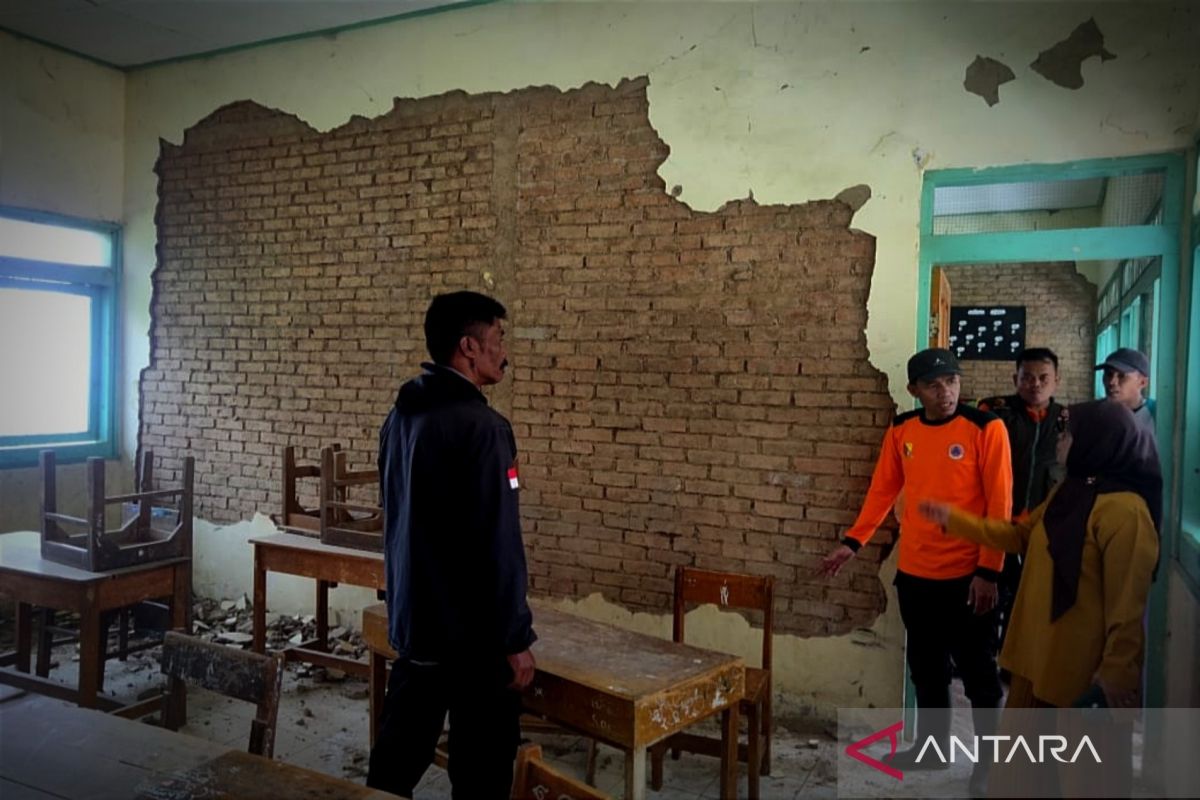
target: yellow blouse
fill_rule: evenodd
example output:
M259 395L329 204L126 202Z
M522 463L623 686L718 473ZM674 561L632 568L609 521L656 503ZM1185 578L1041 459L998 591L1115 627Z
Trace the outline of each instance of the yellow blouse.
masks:
M1076 603L1056 621L1051 622L1053 567L1042 517L1055 492L1020 523L980 518L954 509L946 526L948 532L974 542L1025 556L1023 571L999 664L1032 682L1035 697L1057 706L1070 706L1089 686L1096 675L1117 690L1139 688L1144 644L1143 618L1158 552L1158 538L1145 501L1135 492L1099 494L1088 519Z

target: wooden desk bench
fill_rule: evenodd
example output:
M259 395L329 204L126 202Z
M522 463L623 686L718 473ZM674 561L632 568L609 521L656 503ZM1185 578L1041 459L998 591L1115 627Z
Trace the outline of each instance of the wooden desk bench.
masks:
M203 739L29 695L0 703L0 729L21 735L6 735L0 745L0 797L57 798L71 800L213 800L220 798L319 798L323 800L383 800L396 797L349 781L278 761L273 761Z
M16 601L16 639L15 668L0 668L0 682L73 702L84 707L114 710L132 716L152 712L162 698L123 707L112 699L99 694L100 677L104 668L102 650L100 617L102 613L156 598L170 598L172 628L190 632L191 604L191 559L175 558L103 572L91 572L43 559L40 552L40 534L32 531L0 534L0 593ZM78 688L73 690L56 681L30 674L32 647L32 609L34 605L78 613L80 617L80 654Z
M534 680L522 699L527 711L620 749L625 753L626 800L641 800L646 796L645 752L652 745L697 722L718 713L722 715L721 798L736 797L738 703L744 694L745 668L740 658L644 635L537 605L534 610L534 627L540 637L532 648L538 665ZM363 636L370 650L370 697L372 744L382 707L388 661L396 657L387 642L386 605L378 604L364 609Z
M251 539L254 550L253 649L261 653L265 652L266 636L266 576L268 572L278 572L316 579L316 638L284 650L285 660L301 661L340 670L362 677L369 677L369 665L360 661L328 652L328 589L341 583L381 590L386 586L382 553L361 550L324 544L311 537L288 533L278 533Z

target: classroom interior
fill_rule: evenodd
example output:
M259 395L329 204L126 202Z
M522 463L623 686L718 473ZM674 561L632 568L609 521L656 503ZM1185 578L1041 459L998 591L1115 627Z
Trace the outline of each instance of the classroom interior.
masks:
M247 653L282 653L280 715L293 735L274 755L362 789L328 786L329 796L370 796L362 786L382 644L364 629L364 611L380 603L381 546L370 525L379 429L400 385L426 360L421 318L435 293L471 288L506 304L511 368L487 399L511 421L520 454L521 520L535 610L604 628L632 651L671 639L679 567L770 578L770 614L697 603L687 611L687 644L761 665L767 620L776 765L755 790L764 797L837 796L831 731L844 708L913 708L894 585L896 523L891 519L835 581L817 576L820 560L856 518L889 421L913 407L904 371L911 353L937 342L960 349L965 400L1012 392L1012 354L1023 344L1059 353L1062 403L1100 396L1094 365L1119 346L1147 353L1165 488L1160 564L1147 612L1146 706L1200 708L1200 189L1200 8L1171 2L574 3L570 2L180 3L61 0L0 8L0 652L0 750L17 747L14 719L33 719L50 682L69 687L102 711L163 700L162 718L174 713L157 637L143 653L104 661L130 631L187 625L206 642ZM685 754L656 788L654 760L634 733L628 743L601 739L598 788L607 796L716 797L752 793L745 765ZM135 568L97 547L64 547L74 571L25 582L1 562L59 528L116 530L134 523L156 529L151 568L96 611L98 587L76 573ZM1156 794L1193 781L1195 743L1164 716L1143 730L1142 777ZM534 730L547 764L583 782L594 754L585 721ZM208 718L230 729L204 758L234 758L251 718L194 689L185 733L205 739ZM1006 335L967 337L972 311L1004 317ZM450 796L443 770L434 766L417 796ZM153 573L159 605L137 612ZM313 715L298 703L309 691L326 705ZM355 551L336 564L317 546ZM177 768L198 769L200 755L179 755ZM721 713L702 723L718 738ZM3 794L22 788L0 773Z

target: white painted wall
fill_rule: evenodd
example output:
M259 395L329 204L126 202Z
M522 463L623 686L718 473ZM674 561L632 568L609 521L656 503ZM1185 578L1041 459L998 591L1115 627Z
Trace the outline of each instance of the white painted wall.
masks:
M250 539L276 533L276 528L267 515L256 514L254 518L233 525L219 526L197 519L195 523L194 542L193 590L198 596L223 599L236 599L244 595L253 600L253 566ZM267 584L268 612L272 614L314 614L316 587L313 579L268 572ZM375 590L341 585L329 591L330 623L357 629L361 627L361 610L377 601Z
M563 89L648 74L651 123L672 149L659 174L695 209L710 210L751 192L762 203L795 203L832 196L848 186L866 182L874 194L854 222L879 240L867 333L873 363L889 374L896 399L906 404L902 367L915 341L919 200L923 169L1059 161L1163 151L1185 146L1196 121L1200 84L1195 55L1199 24L1193 15L1168 8L1105 3L1001 4L509 3L476 8L136 72L129 76L126 163L127 274L127 357L126 380L132 382L147 360L149 275L154 263L155 162L160 138L179 143L186 128L226 103L247 98L296 115L319 130L331 129L355 114L376 116L390 110L393 97L418 97L456 90L487 92L550 84ZM900 698L902 627L892 606L871 631L834 640L787 637L777 645L780 688L828 711L837 704L895 705ZM1054 86L1025 66L1093 14L1117 60L1084 64L1085 88L1074 92ZM978 53L1003 60L1017 72L1017 80L1000 88L1001 103L993 109L961 87L965 69ZM720 641L742 641L741 619L719 614L704 624ZM587 614L634 624L630 614L592 598L583 604ZM126 407L126 442L134 442L137 408ZM245 564L245 550L229 548L228 565Z
M94 220L120 221L123 214L124 164L125 74L0 32L0 205L50 212ZM37 528L40 497L40 475L36 469L0 469L0 532ZM84 464L60 467L59 484L61 508L83 508ZM124 462L109 462L105 478L115 493L129 489L132 471Z
M549 84L563 88L648 74L651 122L672 150L659 173L695 209L710 210L751 192L762 203L795 203L832 196L848 186L866 182L874 194L854 222L879 240L867 332L873 363L889 374L895 399L906 404L902 368L915 343L919 197L924 169L1072 160L1173 150L1187 146L1200 120L1200 71L1196 57L1200 19L1185 8L1129 3L524 3L483 6L133 72L127 78L124 161L126 246L123 389L131 399L148 357L150 274L154 267L155 162L161 138L178 144L187 128L225 103L250 99L295 115L322 131L343 124L352 114L382 115L397 97L419 97L454 90L486 92ZM900 695L902 627L892 604L870 632L817 641L781 636L776 652L780 688L828 713L835 705L896 705ZM1087 61L1081 91L1062 90L1025 66L1091 15L1096 18L1116 61ZM198 587L228 596L249 588L249 529L260 522L219 530L198 528ZM962 88L964 69L979 54L1011 65L1018 79L1000 88L1001 103L992 108ZM703 614L697 635L746 643L741 618ZM592 598L580 605L590 615L663 630L663 618L640 621L615 606ZM305 590L273 592L272 610L307 609ZM122 429L126 451L136 443L138 408L126 401ZM27 71L35 70L40 54L27 52L19 59ZM361 598L342 600L334 599L351 617ZM47 164L59 154L33 147ZM880 576L889 587L893 566Z
M42 46L0 31L0 150L0 204L106 221L121 221L123 214L125 122L125 74Z

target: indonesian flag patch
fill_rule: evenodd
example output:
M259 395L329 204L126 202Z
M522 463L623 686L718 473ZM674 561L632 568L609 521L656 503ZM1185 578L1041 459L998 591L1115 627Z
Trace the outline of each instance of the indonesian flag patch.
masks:
M511 489L518 489L519 485L517 464L515 463L508 469L507 474L509 484Z

